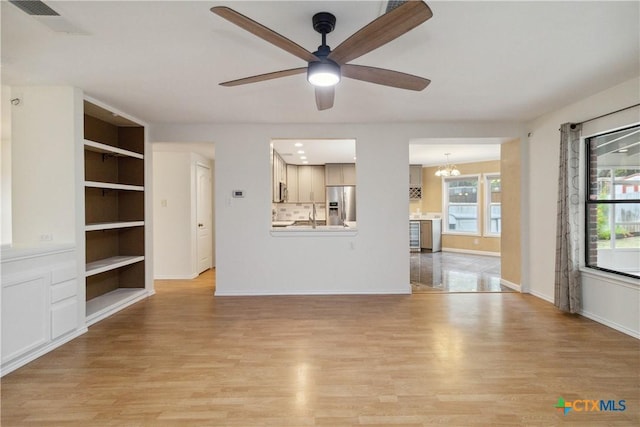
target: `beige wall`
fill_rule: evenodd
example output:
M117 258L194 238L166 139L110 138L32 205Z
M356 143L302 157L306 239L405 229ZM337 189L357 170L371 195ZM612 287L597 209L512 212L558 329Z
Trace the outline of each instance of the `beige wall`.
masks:
M442 179L434 175L438 167L423 167L422 182L423 188L421 201L415 201L410 203L410 213L416 213L418 209L422 212L436 212L441 213L443 208L442 193ZM499 237L468 236L442 234L442 245L444 249L455 249L499 253L501 252L501 243ZM461 164L457 165L462 175L471 174L494 173L500 173L500 160ZM484 201L484 187L482 184L479 189L478 200ZM483 216L480 221L484 221ZM483 215L482 209L480 212Z
M502 250L501 261L501 278L515 285L521 285L521 168L521 150L520 139L501 144L501 173L502 195L501 207L503 211L501 241Z

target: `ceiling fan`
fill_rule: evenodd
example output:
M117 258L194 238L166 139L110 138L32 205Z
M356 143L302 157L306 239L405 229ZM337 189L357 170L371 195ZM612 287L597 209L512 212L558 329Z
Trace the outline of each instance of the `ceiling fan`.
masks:
M322 35L322 44L317 51L312 53L294 42L228 7L218 6L211 8L212 12L264 40L294 55L308 63L307 67L302 67L262 74L221 83L222 86L234 86L264 81L298 74L307 73L307 79L315 88L316 103L318 110L325 110L334 106L335 86L340 80L341 76L349 78L392 87L417 91L423 90L430 83L428 79L396 71L374 67L348 64L353 60L399 37L432 17L432 12L424 1L408 1L382 15L359 30L344 41L333 50L326 44L326 35L335 29L336 17L329 12L321 12L314 15L312 19L314 29Z

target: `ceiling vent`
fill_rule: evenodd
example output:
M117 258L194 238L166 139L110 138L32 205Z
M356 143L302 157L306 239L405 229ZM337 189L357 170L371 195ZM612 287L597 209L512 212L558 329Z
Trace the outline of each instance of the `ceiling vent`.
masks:
M394 9L402 4L407 2L407 0L388 0L386 8L385 13L387 13Z
M38 0L12 0L8 1L26 13L33 16L59 16L58 13L43 2Z

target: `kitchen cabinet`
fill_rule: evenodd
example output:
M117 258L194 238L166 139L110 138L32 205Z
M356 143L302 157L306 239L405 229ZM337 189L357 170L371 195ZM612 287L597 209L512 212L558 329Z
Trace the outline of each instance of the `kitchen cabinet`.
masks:
M432 220L420 220L420 245L421 249L425 249L432 252L436 252L441 251L441 219L434 219Z
M298 202L298 166L288 164L286 167L286 173L287 195L286 202L290 203L294 203Z
M356 185L356 177L355 164L325 164L325 182L327 186Z
M298 202L325 202L325 167L317 165L307 166L300 165L297 170L298 174Z
M272 161L272 182L273 186L272 193L272 202L281 202L284 200L280 200L280 183L287 183L287 164L277 152L273 150Z
M409 188L409 196L410 200L418 200L422 199L422 165L410 165Z

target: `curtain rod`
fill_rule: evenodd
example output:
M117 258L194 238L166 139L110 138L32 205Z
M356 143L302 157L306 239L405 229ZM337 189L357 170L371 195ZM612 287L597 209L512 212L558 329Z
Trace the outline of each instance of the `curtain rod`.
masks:
M640 103L639 103L608 113L582 121L582 122L571 124L571 129L575 129L576 125L579 124L583 124L589 122L611 115L630 109L640 106Z

